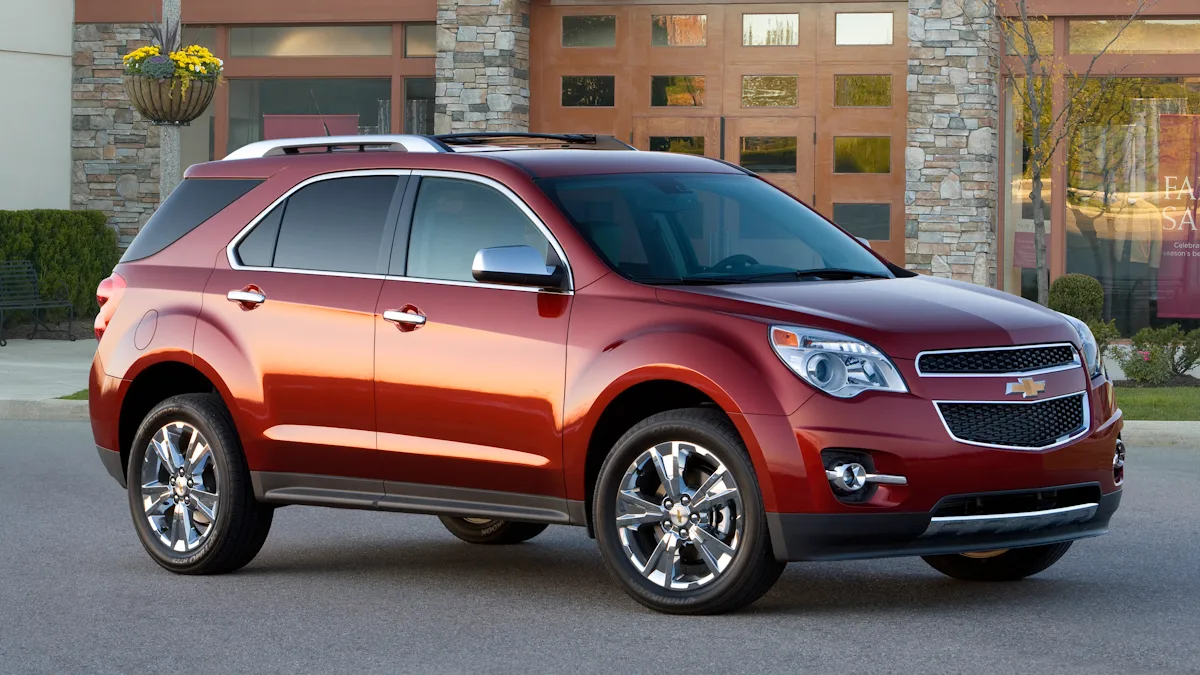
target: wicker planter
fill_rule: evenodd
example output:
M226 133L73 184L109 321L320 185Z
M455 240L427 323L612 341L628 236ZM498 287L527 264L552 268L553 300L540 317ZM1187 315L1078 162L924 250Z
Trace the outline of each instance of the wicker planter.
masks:
M212 101L216 87L216 81L191 80L186 93L182 93L182 82L178 79L157 79L136 75L125 75L124 80L124 87L134 107L145 117L156 124L186 125L201 115Z

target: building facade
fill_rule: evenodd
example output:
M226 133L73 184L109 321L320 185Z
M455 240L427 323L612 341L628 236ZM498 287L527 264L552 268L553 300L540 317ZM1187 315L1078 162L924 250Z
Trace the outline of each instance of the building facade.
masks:
M1029 296L1034 288L1028 106L1018 94L1020 60L1006 54L989 0L659 3L636 0L313 0L183 1L185 38L208 46L226 62L226 80L208 114L182 131L183 165L215 159L250 141L304 133L438 133L479 130L573 131L612 134L642 149L702 154L742 164L817 208L897 264ZM1144 325L1200 319L1200 248L1193 250L1200 138L1200 8L1191 0L1158 0L1101 58L1096 72L1122 74L1107 104L1059 145L1045 180L1051 276L1079 271L1100 278L1108 296L1106 311L1127 334ZM157 134L121 101L119 56L145 43L143 23L154 19L159 0L76 1L72 205L108 211L127 241L157 204ZM1082 71L1132 5L1123 0L1029 0L1040 53ZM1050 115L1060 111L1074 81L1057 78Z

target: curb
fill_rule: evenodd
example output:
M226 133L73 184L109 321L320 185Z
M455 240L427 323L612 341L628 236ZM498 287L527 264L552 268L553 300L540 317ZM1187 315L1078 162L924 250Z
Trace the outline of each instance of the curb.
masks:
M1135 450L1138 446L1181 446L1193 449L1200 449L1200 422L1190 421L1125 421L1122 433L1122 439Z
M0 400L0 420L53 421L89 421L88 402L56 399L49 400Z
M1176 421L1125 421L1122 436L1130 448L1154 446L1184 446L1200 450L1200 422ZM89 421L88 401L51 400L0 400L0 420L53 421Z

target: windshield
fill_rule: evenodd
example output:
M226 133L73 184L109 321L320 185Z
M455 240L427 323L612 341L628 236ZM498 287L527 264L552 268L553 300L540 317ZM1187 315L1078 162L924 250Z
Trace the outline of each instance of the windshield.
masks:
M799 202L764 181L746 175L683 173L679 174L628 174L540 179L537 185L554 201L610 267L627 278L647 284L701 284L806 281L815 279L892 278L889 268L849 236Z

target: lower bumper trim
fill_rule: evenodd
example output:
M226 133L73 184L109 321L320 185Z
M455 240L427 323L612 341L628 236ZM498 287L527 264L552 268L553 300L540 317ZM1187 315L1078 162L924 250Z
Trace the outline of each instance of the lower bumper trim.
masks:
M1045 545L1106 534L1110 520L1120 503L1122 492L1118 490L1100 498L1099 502L1045 511L1001 516L976 516L933 518L930 513L800 514L766 513L775 557L783 561L843 560L944 554Z
M120 453L104 448L99 445L95 445L101 462L110 475L115 479L122 488L127 488L127 481L123 467Z

